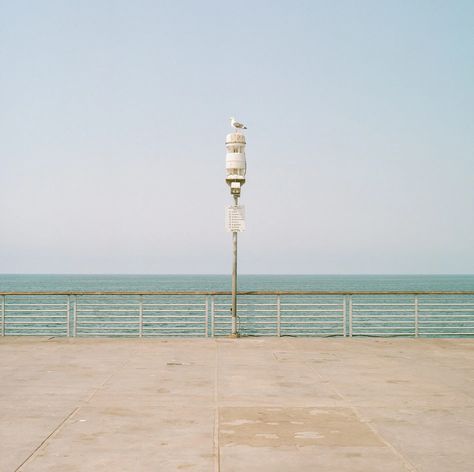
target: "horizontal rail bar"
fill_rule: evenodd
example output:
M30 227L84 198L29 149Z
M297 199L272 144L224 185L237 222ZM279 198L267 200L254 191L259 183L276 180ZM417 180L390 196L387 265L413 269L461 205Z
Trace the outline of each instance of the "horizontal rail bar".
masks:
M428 313L433 312L466 312L464 311L470 312L474 312L474 307L469 309L448 309L450 308L442 309L423 309L423 305L421 305L420 308L420 315L424 314L422 313L424 310L425 314L427 311Z
M65 320L61 322L55 321L9 321L7 325L7 327L11 325L20 325L24 326L32 324L39 325L60 325L62 326L66 324Z
M105 327L109 325L116 324L121 324L128 325L133 327L137 325L138 321L138 319L128 320L112 319L104 320L96 320L90 319L92 320L78 320L78 327L88 325L94 325L103 326Z
M86 315L78 314L78 319L82 320L91 319L105 320L116 319L128 319L132 320L136 322L139 317L137 313L135 316L123 315L114 315L110 316L98 315ZM180 319L193 320L191 319L203 320L205 315L187 315L186 316L172 315L150 316L151 315L143 316L143 320L147 322L154 319Z
M108 309L82 309L78 306L78 311L83 312L95 312L112 313L121 312L138 313L139 306L137 304L136 308L132 310L132 309L128 310L124 309L116 309L112 308ZM193 312L201 312L202 310L193 309L185 310L146 310L144 306L143 312L165 312L163 313L172 312L186 313Z
M432 295L474 295L474 291L239 291L237 295L334 295ZM108 295L164 295L168 296L173 295L182 295L186 296L197 295L232 295L230 291L129 291L124 292L118 291L60 291L26 292L22 291L16 292L0 292L0 295L11 296L17 295L21 296L44 295L66 295L89 296L95 295L99 296Z
M199 319L201 320L196 320L192 321L188 320L144 320L143 323L147 325L156 324L164 324L173 325L177 324L198 325L202 325L204 320L204 318Z
M360 314L360 312L356 312L353 314L354 318L364 319L369 318L403 318L413 318L413 311L409 312L407 312L399 313L399 312L391 314L384 314L384 312L377 313L373 314L366 313Z
M407 306L412 307L414 303L381 303L383 302L375 303L369 303L363 302L365 303L353 303L353 307L362 306L373 306L377 307L384 306Z
M65 313L61 315L42 315L38 314L32 315L23 315L25 314L20 315L9 313L8 314L8 320L20 318L25 318L29 319L34 318L45 318L49 319L58 318L64 319L66 318L66 314Z
M27 307L48 306L52 306L61 307L57 309L64 309L67 307L67 303L56 304L46 303L12 303L8 302L8 307L26 306Z
M25 313L37 312L41 311L42 312L64 312L65 308L61 309L63 310L57 309L43 309L45 310L38 309L34 310L22 309L15 309L11 310L9 306L7 305L5 310L5 314L9 314L11 317L11 313L18 313L27 312Z
M442 325L440 326L448 329L452 329L457 328L455 329L474 323L474 321L470 320L461 320L459 321L452 321L444 323L439 321L427 322L420 323L420 330L424 331L429 329L434 328L438 325Z
M334 325L338 324L342 325L342 320L339 320L335 321L297 321L293 323L289 321L288 322L282 321L281 322L282 325L290 324L292 325L309 324L313 325L318 324L316 325L325 324L329 324Z
M254 320L241 320L241 324L247 326L251 326L257 324L276 324L277 322L276 318L274 319L269 321L267 320L260 320L262 319Z
M426 306L444 306L448 304L448 303L431 303L424 301L423 300L423 305ZM449 303L449 307L450 306L473 306L474 308L474 302L470 303Z
M353 327L354 333L356 333L358 328L359 329L368 330L372 329L376 329L385 328L391 330L403 330L412 331L413 325L409 326L389 326L379 325L373 324L375 325L367 326L359 326L361 327L355 326Z
M366 312L384 312L405 313L413 313L415 309L384 309L377 309L374 308L370 309L354 309L352 314L356 315L357 313Z
M34 330L42 329L47 330L45 329L58 330L63 330L65 329L65 325L63 324L64 325L54 326L50 326L42 328L39 328L35 326L24 326L20 328L21 330L28 329L36 329ZM9 326L6 326L6 330L8 330ZM18 331L18 328L17 329Z
M319 303L315 302L317 303L281 303L281 306L287 307L298 306L335 306L342 307L342 303Z

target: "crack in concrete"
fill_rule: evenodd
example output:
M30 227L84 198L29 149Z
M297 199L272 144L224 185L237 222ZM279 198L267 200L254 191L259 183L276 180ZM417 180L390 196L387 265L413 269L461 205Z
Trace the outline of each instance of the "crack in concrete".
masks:
M214 418L213 439L214 457L214 472L220 472L220 457L219 434L219 412L218 399L219 399L218 392L218 378L219 356L219 345L217 341L218 340L214 340L215 350L215 358L214 381L214 403L215 407Z
M106 377L102 383L98 386L82 401L80 405L72 410L53 430L50 434L46 436L43 440L25 459L13 472L20 472L22 468L34 459L40 451L47 447L49 441L57 435L68 421L73 418L78 411L90 402L90 401L103 386L107 384L112 377L116 374L119 369L121 369L129 363L133 357L132 355L129 360L124 364L118 366L110 375Z
M314 365L307 363L308 367L318 376L320 380L326 382L336 395L342 400L347 403L348 408L352 410L359 421L363 422L380 440L384 444L392 451L392 453L398 457L407 471L412 472L418 472L418 470L409 460L404 457L402 453L395 448L391 443L382 436L373 424L369 420L364 418L357 409L344 395L340 393L336 387L328 379L324 379L320 373L317 370ZM286 342L291 346L291 350L298 352L289 342L289 340L285 339Z

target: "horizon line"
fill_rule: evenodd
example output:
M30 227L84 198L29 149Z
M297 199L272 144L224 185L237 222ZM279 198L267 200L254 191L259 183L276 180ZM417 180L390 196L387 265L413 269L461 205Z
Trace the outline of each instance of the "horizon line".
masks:
M76 273L48 272L38 272L28 273L24 272L12 273L0 273L0 276L88 276L227 276L231 277L231 273L137 273L133 272L127 273L109 272L111 273L84 273L80 272ZM474 273L240 273L239 276L474 276Z

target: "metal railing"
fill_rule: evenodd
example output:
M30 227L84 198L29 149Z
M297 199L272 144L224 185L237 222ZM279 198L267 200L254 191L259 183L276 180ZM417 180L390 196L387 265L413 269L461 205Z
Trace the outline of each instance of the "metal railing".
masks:
M341 336L474 337L474 291L410 292L379 291L373 292L309 291L289 292L281 291L253 291L238 293L238 333L244 336ZM231 335L231 292L200 292L0 292L0 332L2 336L13 335L88 337L203 337L226 336Z

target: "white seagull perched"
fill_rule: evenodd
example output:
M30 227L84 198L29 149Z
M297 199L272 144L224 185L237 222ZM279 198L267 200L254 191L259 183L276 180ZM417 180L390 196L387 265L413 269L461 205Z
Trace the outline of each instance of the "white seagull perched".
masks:
M247 129L247 127L243 124L239 122L236 121L234 117L232 117L230 118L231 122L231 126L235 128L236 129Z

